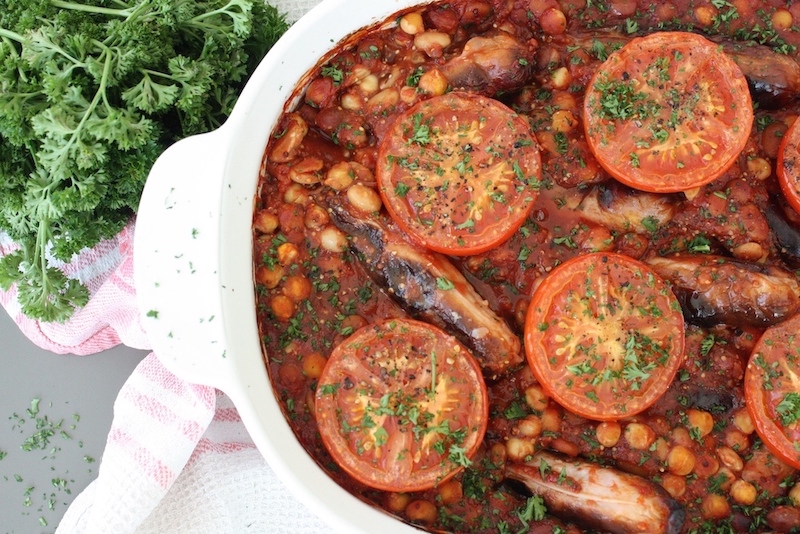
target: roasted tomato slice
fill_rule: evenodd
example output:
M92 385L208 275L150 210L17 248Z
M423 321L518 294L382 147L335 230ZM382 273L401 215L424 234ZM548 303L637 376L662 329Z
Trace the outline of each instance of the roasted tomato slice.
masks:
M792 125L783 136L778 156L777 167L777 173L784 196L791 206L800 214L800 150L797 145L800 144L800 121L795 120Z
M416 491L434 487L471 463L470 459L482 442L488 420L488 394L479 366L466 348L453 337L426 323L412 320L392 319L360 329L334 349L318 382L315 403L316 420L324 444L338 465L354 478L370 487L390 491Z
M502 242L517 230L524 221L537 197L541 168L539 148L527 121L499 102L476 94L453 92L420 102L399 116L380 144L376 174L380 193L392 218L417 242L435 251L453 255L467 255L485 251Z
M715 44L696 34L679 32L662 32L634 39L611 55L596 71L587 89L584 102L584 126L590 146L597 159L610 175L631 187L652 192L672 192L685 191L711 182L731 167L747 142L753 122L753 109L746 79L737 65Z
M746 405L758 434L769 450L787 464L800 470L800 315L796 315L784 322L767 329L755 346L746 369L744 387Z
M648 408L667 390L682 362L684 345L684 320L677 300L665 282L645 265L624 255L613 253L594 253L573 258L557 267L546 276L534 291L527 313L524 333L527 358L535 376L551 397L568 410L593 420L611 420L631 416Z

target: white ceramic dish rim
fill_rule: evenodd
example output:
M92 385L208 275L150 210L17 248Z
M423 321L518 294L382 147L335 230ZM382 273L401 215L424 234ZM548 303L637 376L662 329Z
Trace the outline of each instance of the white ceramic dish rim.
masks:
M419 531L360 501L330 479L300 445L280 411L264 366L256 321L252 266L252 211L263 152L274 125L299 81L334 45L363 27L370 26L407 7L427 3L431 0L324 0L290 28L255 70L226 123L216 131L182 140L169 148L153 166L143 193L136 222L134 274L141 319L156 354L168 369L185 381L217 387L233 400L253 441L278 476L301 502L337 531L351 533L403 533Z

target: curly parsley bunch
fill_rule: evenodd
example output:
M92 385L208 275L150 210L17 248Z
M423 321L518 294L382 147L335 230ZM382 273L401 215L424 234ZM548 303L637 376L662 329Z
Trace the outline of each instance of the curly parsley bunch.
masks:
M30 317L46 321L63 321L88 300L88 289L50 264L50 257L68 262L77 252L117 233L135 212L150 167L165 148L179 138L214 129L225 120L251 71L288 26L283 15L260 0L87 0L87 4L69 0L0 0L0 228L21 245L19 250L0 259L0 287L7 290L16 282L23 312Z

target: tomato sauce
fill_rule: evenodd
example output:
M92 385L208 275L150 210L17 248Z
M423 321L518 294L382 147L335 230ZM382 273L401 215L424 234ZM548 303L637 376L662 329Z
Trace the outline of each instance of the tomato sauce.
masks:
M254 264L258 317L268 371L277 397L300 443L343 488L401 520L437 532L574 532L614 530L590 504L586 515L567 513L532 489L547 480L544 471L526 481L506 475L544 451L643 478L652 490L648 496L682 511L676 532L787 532L800 528L800 453L778 440L764 444L762 413L779 413L787 430L800 424L800 396L776 392L776 407L752 411L744 392L745 371L762 335L782 340L783 352L768 354L780 363L799 342L780 328L800 312L800 246L800 216L783 197L776 173L782 138L799 113L800 5L781 2L676 0L656 4L632 0L456 0L423 6L391 18L397 23L366 31L328 55L313 72L297 106L283 115L266 149L254 217ZM387 158L381 147L399 117L420 103L455 90L498 101L524 119L541 158L541 168L517 187L535 192L533 207L512 235L477 253L440 255L460 272L484 305L522 343L531 297L550 273L573 258L593 253L622 254L649 266L671 287L684 315L683 355L668 390L651 407L633 417L610 417L571 413L553 399L554 384L538 383L524 353L500 372L484 372L490 404L484 441L453 477L416 492L378 490L339 467L325 447L315 417L315 396L329 356L355 332L386 319L419 318L446 304L452 281L424 270L428 251L392 221L375 178ZM748 82L755 112L751 131L729 168L710 183L671 193L640 191L618 183L595 157L584 128L584 93L604 61L636 36L663 30L700 33L739 64ZM414 249L399 268L386 250L403 250ZM790 380L772 380L767 372L758 379L785 389ZM350 210L347 226L341 223L341 205ZM792 360L782 376L793 377Z

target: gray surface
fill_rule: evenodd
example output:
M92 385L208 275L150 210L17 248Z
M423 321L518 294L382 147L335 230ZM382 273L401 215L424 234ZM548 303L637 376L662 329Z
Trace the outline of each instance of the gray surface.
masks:
M96 477L113 413L113 403L121 386L135 367L147 353L121 346L91 356L59 355L37 348L21 333L6 312L0 308L0 451L6 455L0 462L0 534L52 533L72 500ZM45 447L27 451L20 448L30 437L38 433L35 420L45 418L55 424L61 421L61 427L69 436L54 435ZM30 418L27 413L34 398L41 399L37 418Z

